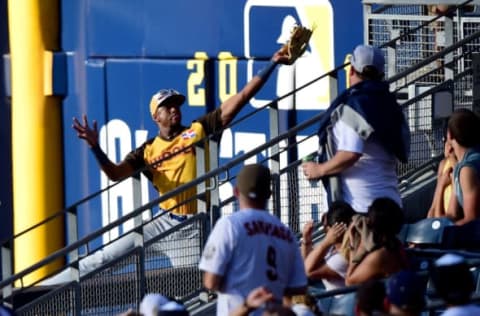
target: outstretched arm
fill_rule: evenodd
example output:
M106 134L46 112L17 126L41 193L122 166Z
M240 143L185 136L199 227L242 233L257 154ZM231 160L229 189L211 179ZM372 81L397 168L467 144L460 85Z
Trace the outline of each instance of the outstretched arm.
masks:
M221 111L221 120L224 127L228 125L253 96L261 89L275 68L277 64L286 64L289 60L287 53L284 49L280 49L273 55L269 64L259 74L255 76L246 84L242 90L228 99L220 105Z
M77 118L73 117L73 123L72 127L77 133L78 137L85 140L95 156L101 168L110 180L117 181L122 179L131 175L134 171L133 167L127 162L123 161L118 164L113 163L101 149L98 143L98 135L97 122L94 120L91 128L89 125L88 120L86 115L83 115L83 125Z

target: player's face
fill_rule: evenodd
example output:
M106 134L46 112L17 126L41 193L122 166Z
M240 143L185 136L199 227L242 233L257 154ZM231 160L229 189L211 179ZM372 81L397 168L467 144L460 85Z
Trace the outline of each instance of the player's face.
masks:
M156 120L161 126L168 127L174 127L180 124L181 122L181 116L180 105L172 102L170 103L162 104L157 110L156 116Z

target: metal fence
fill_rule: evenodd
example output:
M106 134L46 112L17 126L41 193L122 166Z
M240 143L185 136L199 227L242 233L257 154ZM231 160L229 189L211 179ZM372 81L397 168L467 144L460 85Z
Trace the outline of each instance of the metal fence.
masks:
M480 12L477 7L479 1L410 1L406 0L396 1L374 1L364 0L365 42L382 48L386 57L386 74L391 85L391 90L395 91L408 119L412 137L410 159L408 164L398 166L399 175L403 175L425 163L429 159L444 152L442 138L444 133L446 120L452 111L459 108L475 109L473 100L474 96L472 61L476 53L480 52L480 44L479 40ZM429 11L430 4L450 4L450 9L443 15L436 15Z
M117 315L131 308L138 311L138 304L145 293L161 293L167 296L181 299L199 291L202 287L200 271L196 267L205 238L207 219L206 214L200 214L183 223L176 229L167 232L147 241L142 247L137 247L127 252L87 274L80 277L78 282L73 281L56 287L50 287L49 293L15 310L19 315ZM185 232L195 232L195 238L185 238ZM42 287L31 287L28 291L42 289Z

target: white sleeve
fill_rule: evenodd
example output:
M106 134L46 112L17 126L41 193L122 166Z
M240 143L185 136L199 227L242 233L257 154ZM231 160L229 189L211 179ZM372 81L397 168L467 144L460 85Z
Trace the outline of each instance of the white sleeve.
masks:
M358 153L363 153L364 147L364 140L349 126L340 120L334 124L333 129L333 133L335 138L336 148L337 150L353 152Z
M201 257L199 265L200 270L212 273L217 275L224 276L225 271L230 261L234 247L234 242L233 231L231 223L226 216L220 219L219 219L209 236Z

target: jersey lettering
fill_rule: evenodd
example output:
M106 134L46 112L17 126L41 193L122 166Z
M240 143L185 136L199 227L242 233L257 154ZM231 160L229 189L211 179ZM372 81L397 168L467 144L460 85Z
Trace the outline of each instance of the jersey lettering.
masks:
M274 247L270 246L269 246L267 250L267 263L269 267L266 272L267 278L271 281L276 281L278 278L277 268L276 261L276 251Z
M154 164L154 168L158 168L162 165L162 161L169 159L169 158L178 154L182 155L186 155L192 153L195 155L195 147L193 146L186 146L180 145L178 146L174 146L171 150L167 150L163 152L159 155L150 159L149 164Z
M258 220L256 221L252 221L244 223L244 227L246 230L248 236L253 236L258 234L262 234L270 236L286 241L290 243L293 242L292 236L288 229L284 227L279 225L275 225Z

